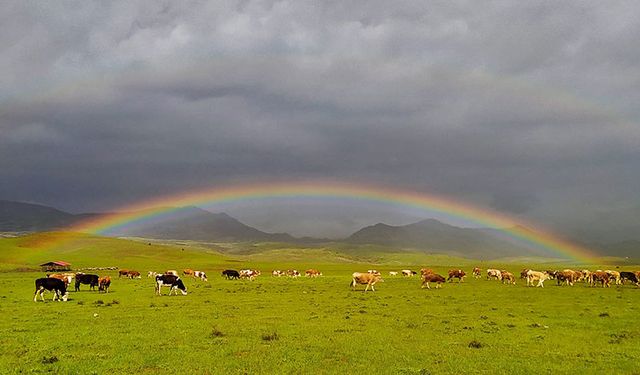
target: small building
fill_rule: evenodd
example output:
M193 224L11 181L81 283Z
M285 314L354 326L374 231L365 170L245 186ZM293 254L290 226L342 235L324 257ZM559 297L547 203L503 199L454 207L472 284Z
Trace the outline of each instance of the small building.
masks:
M51 261L53 262L49 262L39 265L41 266L43 271L47 272L54 271L70 271L71 269L71 264L63 261Z

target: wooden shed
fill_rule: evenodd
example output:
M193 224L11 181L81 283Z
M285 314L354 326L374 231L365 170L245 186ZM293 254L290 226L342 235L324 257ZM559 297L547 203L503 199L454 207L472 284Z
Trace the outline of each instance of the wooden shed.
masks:
M52 271L70 271L71 269L71 264L63 261L51 261L53 262L49 262L39 265L41 266L43 271L47 272Z

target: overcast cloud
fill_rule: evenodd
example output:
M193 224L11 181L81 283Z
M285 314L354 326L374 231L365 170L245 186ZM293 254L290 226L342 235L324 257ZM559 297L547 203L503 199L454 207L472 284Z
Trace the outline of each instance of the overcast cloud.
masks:
M640 3L633 1L494 1L429 1L327 2L297 1L166 2L14 2L3 5L0 15L0 199L36 202L75 212L110 210L147 198L239 181L329 178L342 181L366 181L444 195L542 224L568 236L589 235L588 241L640 239L640 128L638 123L640 104ZM334 236L380 220L399 225L421 217L416 212L388 211L378 207L324 208L267 203L224 208L228 213L262 229L303 235ZM625 227L609 239L601 218L607 217L607 227Z

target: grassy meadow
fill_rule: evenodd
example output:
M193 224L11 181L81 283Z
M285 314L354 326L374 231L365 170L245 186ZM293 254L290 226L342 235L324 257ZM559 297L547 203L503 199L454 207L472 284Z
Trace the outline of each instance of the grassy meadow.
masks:
M162 373L195 374L291 373L466 374L498 373L511 374L537 373L624 374L640 373L640 288L629 285L606 288L591 288L580 283L572 287L556 286L554 280L547 281L544 288L527 288L521 279L516 286L468 277L464 283L448 283L441 289L421 289L419 277L388 276L388 271L429 266L444 275L450 267L463 267L470 275L472 266L504 268L516 273L525 266L543 269L564 267L560 264L491 263L422 254L370 252L361 256L341 253L338 247L288 248L271 244L244 244L203 247L190 244L163 244L84 236L80 236L58 248L44 246L50 238L69 234L42 234L24 237L0 239L0 331L0 373L118 374L123 373L151 374ZM118 279L116 271L95 271L102 276L109 275L114 279L108 295L91 291L83 284L80 292L71 292L69 302L51 302L51 293L45 294L46 302L33 303L34 279L43 276L36 264L59 259L73 263L74 268L115 266L141 271L142 279ZM166 287L162 296L154 296L154 282L146 277L146 272L188 268L207 271L209 282L185 278L189 295L167 296ZM384 282L377 284L375 293L350 290L351 272L375 268L383 273ZM320 279L271 277L270 270L293 268L301 270L314 267L325 273ZM227 268L257 268L264 273L255 280L232 281L221 278L220 271ZM640 267L624 265L619 270L636 270Z

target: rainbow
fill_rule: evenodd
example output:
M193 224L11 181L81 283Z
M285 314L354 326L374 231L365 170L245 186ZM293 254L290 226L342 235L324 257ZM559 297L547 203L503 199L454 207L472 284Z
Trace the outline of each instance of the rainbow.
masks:
M587 263L595 256L591 251L538 228L531 224L515 220L505 215L449 199L445 197L402 189L365 184L318 181L288 181L290 182L250 183L222 186L161 197L122 207L114 213L83 221L68 228L66 232L78 232L101 235L165 215L169 215L185 206L211 206L252 200L275 199L300 199L304 198L319 199L347 199L365 203L372 202L403 206L460 219L485 227L498 229L508 236L529 245L542 248L555 256Z

